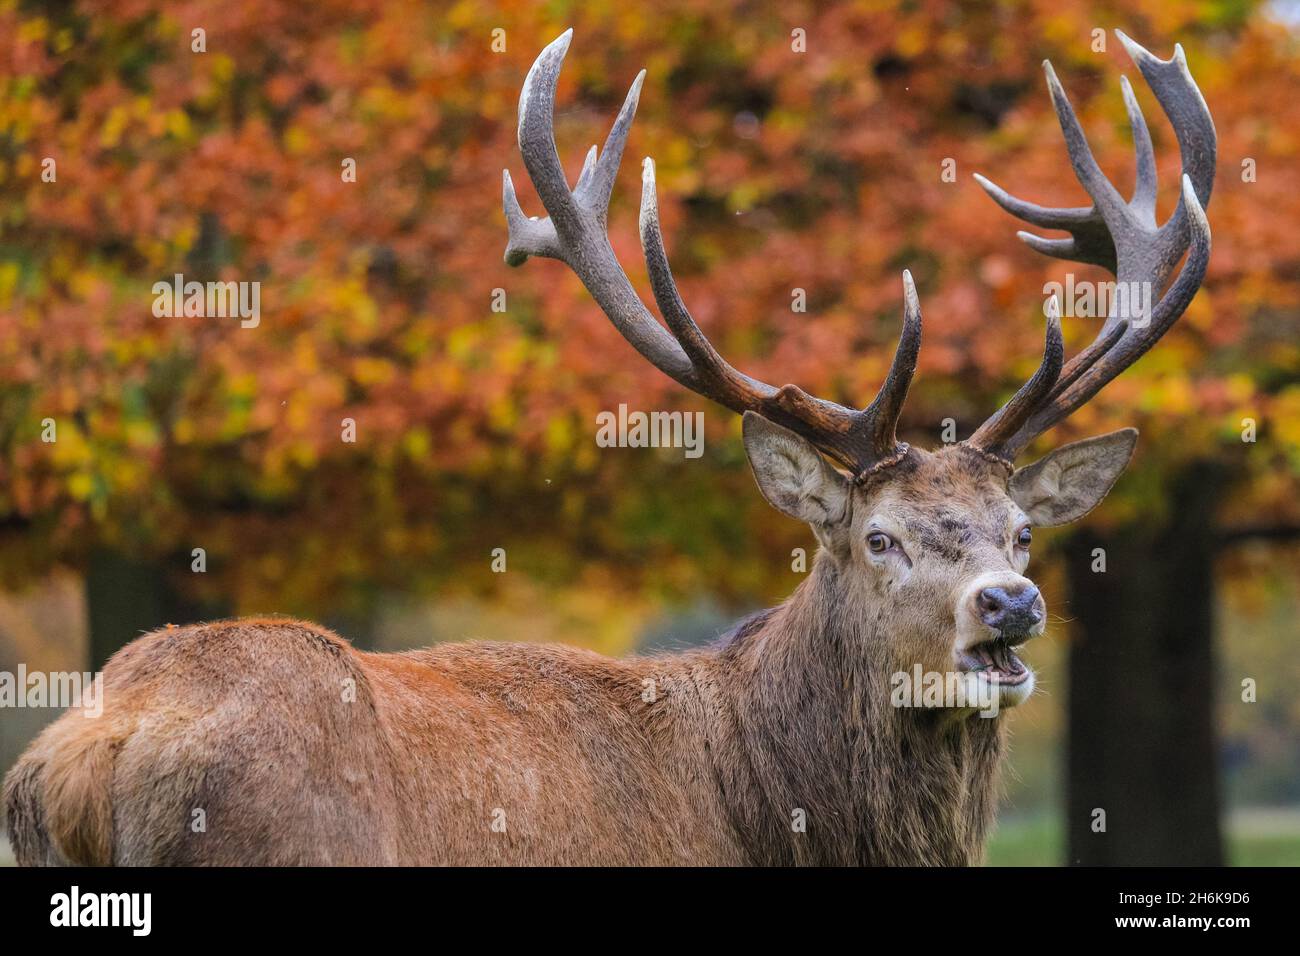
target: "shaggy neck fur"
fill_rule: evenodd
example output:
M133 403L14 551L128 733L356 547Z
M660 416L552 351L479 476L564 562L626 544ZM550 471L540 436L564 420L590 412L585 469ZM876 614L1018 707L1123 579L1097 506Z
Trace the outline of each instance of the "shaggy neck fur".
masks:
M720 731L710 743L724 805L753 864L893 865L969 865L980 861L985 833L993 815L1003 734L1000 718L952 719L949 713L897 708L890 705L890 675L899 669L878 608L864 603L824 553L815 563L811 575L784 604L744 622L717 654ZM794 830L797 809L804 811L806 833Z

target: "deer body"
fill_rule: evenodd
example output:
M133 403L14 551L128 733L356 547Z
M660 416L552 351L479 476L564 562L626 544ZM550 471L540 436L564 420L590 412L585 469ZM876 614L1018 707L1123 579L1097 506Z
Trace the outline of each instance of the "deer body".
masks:
M1035 681L1017 651L1044 630L1045 601L1026 576L1032 525L1061 525L1083 516L1105 496L1133 455L1133 428L1068 444L1018 470L1012 461L1033 439L1078 408L1151 346L1185 310L1206 271L1210 237L1202 206L1213 181L1215 138L1209 114L1179 52L1167 62L1120 37L1174 123L1185 168L1179 205L1165 225L1155 226L1155 171L1150 138L1130 88L1124 87L1139 158L1135 196L1125 203L1097 167L1050 65L1047 78L1077 174L1095 205L1080 209L1039 208L980 181L1000 205L1029 222L1070 232L1071 239L1025 239L1041 252L1109 267L1125 280L1162 287L1185 252L1186 262L1142 323L1113 312L1092 344L1065 363L1059 314L1049 311L1043 361L1029 381L965 441L930 453L897 440L896 428L921 345L921 312L910 275L904 273L904 327L888 374L875 399L861 410L753 379L727 364L691 318L672 278L660 232L652 162L644 165L641 232L652 287L667 329L649 314L617 262L605 233L606 209L641 87L638 77L599 157L594 146L572 191L558 162L551 126L556 79L570 34L544 49L523 85L518 141L548 217L528 219L504 177L508 263L553 257L573 268L628 343L677 382L742 414L746 452L762 495L782 513L808 524L821 546L809 577L784 604L742 623L725 642L707 650L615 661L570 648L476 643L391 655L365 654L314 625L275 619L233 621L154 632L123 649L105 668L101 719L70 711L41 734L5 779L10 838L21 863L700 864L969 864L979 860L992 813L1005 732L1002 711L1029 698ZM901 703L892 696L898 675L913 671L961 677L996 707L972 707L969 699Z
M476 864L564 865L967 864L978 861L994 802L1003 720L952 721L889 707L890 638L873 612L842 616L844 584L831 560L821 559L789 601L746 622L715 648L618 661L563 646L473 643L398 654L365 654L313 624L273 619L234 621L157 631L127 646L105 669L105 716L94 720L72 711L45 731L11 773L7 803L20 863L109 865ZM191 825L201 809L203 829Z

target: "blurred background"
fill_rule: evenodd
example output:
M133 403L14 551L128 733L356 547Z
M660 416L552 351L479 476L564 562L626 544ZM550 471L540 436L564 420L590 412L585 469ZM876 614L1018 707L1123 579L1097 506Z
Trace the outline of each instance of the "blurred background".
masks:
M572 179L589 144L601 141L637 69L649 71L609 221L614 247L649 300L636 232L640 157L655 157L666 240L684 296L709 337L739 368L850 404L870 400L887 368L901 317L901 268L913 270L925 312L926 342L905 416L905 439L933 447L949 417L965 437L1030 374L1041 352L1044 282L1104 273L1036 256L970 177L978 170L1024 198L1055 205L1081 204L1043 81L1041 60L1051 58L1107 172L1126 195L1134 172L1119 76L1129 74L1152 128L1161 175L1161 218L1175 205L1180 158L1169 125L1112 32L1117 26L1164 58L1180 41L1219 130L1219 170L1209 211L1215 247L1205 288L1163 343L1035 449L1131 424L1143 430L1136 461L1104 506L1075 527L1038 534L1033 574L1048 596L1053 624L1029 654L1043 689L1016 715L1003 805L990 864L1300 863L1300 230L1300 4L1244 0L945 3L658 2L436 3L399 0L0 2L0 670L87 670L146 629L236 614L279 612L321 620L367 649L476 638L570 642L615 655L709 641L742 613L780 601L799 584L791 549L815 547L809 532L762 503L742 455L738 418L677 388L625 344L567 269L547 260L507 269L500 169L511 168L526 212L542 215L514 143L518 89L535 54L569 25L576 30L560 84L555 132ZM597 448L595 415L618 407L705 412L706 451ZM153 316L153 284L173 277L261 282L261 320ZM0 709L0 772L56 712ZM1068 350L1092 341L1096 320L1066 319ZM507 573L492 572L492 549L506 549ZM1107 811L1107 832L1090 829L1096 807Z

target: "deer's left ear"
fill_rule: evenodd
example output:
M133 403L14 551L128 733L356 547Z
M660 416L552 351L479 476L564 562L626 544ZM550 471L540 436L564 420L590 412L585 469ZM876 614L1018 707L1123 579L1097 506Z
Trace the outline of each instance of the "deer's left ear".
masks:
M1065 525L1085 515L1104 499L1132 458L1138 433L1133 427L1065 445L1026 467L1016 470L1009 482L1009 494L1036 526Z

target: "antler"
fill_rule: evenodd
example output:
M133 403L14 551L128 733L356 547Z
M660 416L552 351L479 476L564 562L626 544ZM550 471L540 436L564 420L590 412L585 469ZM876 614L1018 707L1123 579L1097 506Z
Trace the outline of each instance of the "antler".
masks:
M612 250L606 228L609 201L645 74L637 75L600 154L592 145L575 188L570 192L556 149L552 124L557 76L572 36L570 29L545 48L529 71L520 95L518 140L526 168L549 217L541 219L526 217L518 203L508 170L503 175L503 201L510 232L504 261L517 267L531 255L563 260L577 275L619 332L650 362L681 385L735 411L753 411L800 434L859 477L903 458L909 446L896 440L896 425L916 364L921 335L921 314L911 275L904 271L904 326L888 375L874 401L861 411L818 398L791 384L777 388L735 370L714 348L689 314L671 274L659 225L653 161L644 160L640 234L655 299L671 333L656 321L638 296Z
M1210 250L1210 232L1205 213L1214 180L1217 141L1209 109L1189 72L1180 44L1169 61L1160 60L1117 29L1116 33L1172 123L1180 149L1183 167L1181 199L1173 215L1160 227L1155 223L1156 171L1150 134L1127 78L1120 78L1135 145L1138 172L1132 198L1126 203L1097 165L1080 125L1049 61L1043 62L1048 84L1075 174L1094 203L1090 208L1047 208L1018 199L976 173L975 179L1004 210L1033 225L1070 232L1069 239L1048 239L1022 231L1017 234L1030 247L1049 256L1103 266L1116 275L1120 289L1139 288L1128 283L1145 283L1152 293L1163 288L1178 260L1191 248L1181 271L1148 315L1133 314L1133 296L1120 296L1094 342L1064 366L1049 360L1054 350L1049 316L1049 354L1032 380L1005 406L979 428L967 443L1001 457L1013 459L1028 443L1090 400L1100 389L1146 352L1184 312L1203 281Z

